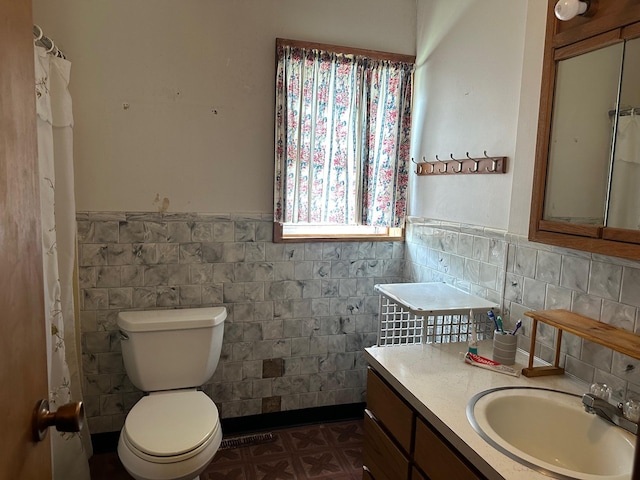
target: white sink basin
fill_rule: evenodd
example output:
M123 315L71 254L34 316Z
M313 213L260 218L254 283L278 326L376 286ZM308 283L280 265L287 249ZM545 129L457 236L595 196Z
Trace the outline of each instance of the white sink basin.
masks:
M628 432L584 411L580 396L553 390L525 387L504 387L481 392L472 398L467 407L467 417L473 427L489 444L520 463L549 476L565 479L602 480L627 480L631 478L635 437Z

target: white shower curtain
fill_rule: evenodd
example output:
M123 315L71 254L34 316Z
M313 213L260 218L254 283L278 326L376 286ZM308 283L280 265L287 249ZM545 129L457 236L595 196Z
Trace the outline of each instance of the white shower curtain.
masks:
M43 268L47 341L50 410L55 411L59 406L72 401L81 401L80 379L73 297L73 276L75 252L75 203L73 185L72 131L73 121L69 87L70 61L47 54L43 47L35 47L35 58L38 152L43 248ZM91 446L86 426L81 433L63 433L51 428L53 472L54 480L90 480L88 459L91 454Z
M612 227L636 230L640 229L640 119L638 115L632 114L619 117L618 123L612 177L611 193L608 213L607 226Z

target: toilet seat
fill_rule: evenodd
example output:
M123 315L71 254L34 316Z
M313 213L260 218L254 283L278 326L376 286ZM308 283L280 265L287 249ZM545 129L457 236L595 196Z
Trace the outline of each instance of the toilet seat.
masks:
M196 455L208 447L220 429L218 410L213 401L202 392L195 390L156 392L142 398L127 415L122 433L122 440L133 453L144 460L155 463L170 463L183 461Z

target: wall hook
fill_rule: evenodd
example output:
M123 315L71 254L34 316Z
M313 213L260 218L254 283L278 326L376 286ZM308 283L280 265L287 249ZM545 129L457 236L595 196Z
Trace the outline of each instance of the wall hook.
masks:
M446 173L447 171L448 164L444 161L439 159L438 155L435 155L436 160L444 165L444 170L438 169L438 172L441 173ZM433 170L432 171L433 173Z
M416 172L417 174L421 174L422 172L422 168L419 162L416 162L414 158L412 156L410 161L416 165Z
M492 168L486 167L486 171L492 173L496 171L497 167L497 161L495 158L491 157L488 156L486 150L484 152L484 156L492 161Z
M458 162L459 166L458 170L457 171L454 167L453 169L453 172L456 173L460 173L462 170L463 165L463 161L457 160L454 159L454 161Z

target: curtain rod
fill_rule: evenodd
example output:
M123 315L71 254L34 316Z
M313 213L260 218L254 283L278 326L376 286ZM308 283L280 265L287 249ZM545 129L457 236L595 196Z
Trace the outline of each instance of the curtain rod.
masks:
M630 107L628 108L624 108L619 110L618 115L620 116L624 116L635 115L640 114L640 107ZM616 112L616 110L614 109L609 111L609 116L611 117L615 116Z
M54 43L53 40L48 37L44 35L43 30L39 26L34 24L33 29L34 40L35 44L43 47L48 51L46 52L63 59L67 59L64 54Z

